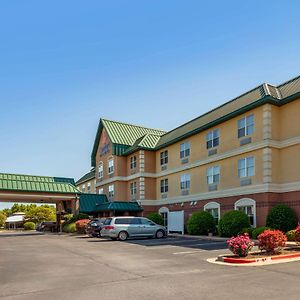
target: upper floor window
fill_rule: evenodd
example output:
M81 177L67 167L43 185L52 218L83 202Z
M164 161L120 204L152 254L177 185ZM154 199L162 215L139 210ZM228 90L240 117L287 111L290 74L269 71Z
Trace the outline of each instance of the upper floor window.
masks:
M181 190L185 190L190 188L190 174L182 174L181 177L181 182L180 184Z
M109 198L115 197L114 196L114 185L109 185L108 189L109 193L107 194L109 194Z
M99 178L103 178L103 164L101 161L98 168L98 176Z
M91 184L89 181L87 184L87 192L90 193L91 191Z
M168 164L168 152L167 150L160 153L160 165L163 165Z
M108 174L112 174L114 171L114 160L113 159L109 159L108 162Z
M238 174L240 178L254 176L255 172L255 160L253 156L251 157L249 157L241 159L238 162Z
M131 184L130 182L130 192L131 196L135 196L137 193L137 183L136 182L132 182Z
M168 179L164 179L160 181L160 192L163 193L167 193L168 191Z
M215 147L219 145L219 129L215 129L215 130L208 132L208 133L206 137L207 149L209 149Z
M136 156L132 156L131 158L130 156L130 169L132 170L136 168L137 164L137 160Z
M85 190L85 184L83 184L82 187L82 191L84 194Z
M220 179L220 167L218 166L212 166L214 167L209 167L207 170L207 183L210 184L214 184L219 183Z
M254 115L252 114L253 115L249 115L239 120L238 121L238 138L243 137L249 135L251 135L254 131Z
M180 147L180 157L181 159L187 157L191 156L190 155L190 144L189 142L185 142L181 144Z
M104 194L104 190L105 189L101 188L98 190L98 194Z

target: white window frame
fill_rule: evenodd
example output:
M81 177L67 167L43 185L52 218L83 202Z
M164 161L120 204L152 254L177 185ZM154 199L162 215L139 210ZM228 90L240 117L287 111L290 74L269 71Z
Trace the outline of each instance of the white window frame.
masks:
M180 189L183 190L189 190L190 188L191 181L191 177L190 174L185 174L187 173L180 175Z
M255 126L254 114L250 114L238 120L237 124L238 130L238 138L241 138L246 136L251 135L254 133L254 124Z
M108 187L108 192L109 198L113 198L114 196L114 184L110 185Z
M91 191L91 184L89 181L87 184L87 192L90 193Z
M220 166L214 166L207 168L207 184L209 185L214 184L218 184L220 181Z
M166 179L161 179L160 182L160 192L161 194L168 193L168 186L169 188L168 182L168 178L164 178Z
M246 178L255 176L255 158L254 156L250 156L238 160L238 177L241 178Z
M82 187L82 192L85 193L85 184L83 184Z
M136 196L137 194L137 182L135 181L133 182L131 182L130 185L130 195L132 196Z
M98 193L99 194L104 194L104 188L99 188Z
M188 158L190 155L190 142L187 141L181 144L180 145L180 159Z
M98 171L98 176L101 180L103 177L103 163L102 160L99 164Z
M220 204L216 202L208 202L208 203L204 205L203 209L204 211L208 211L213 209L217 209L218 211L218 222L220 219Z
M160 152L160 165L162 166L168 164L168 150L167 150Z
M108 175L113 174L114 172L114 160L115 159L111 158L109 159L108 160Z
M137 157L135 156L131 156L130 159L130 169L132 170L136 169L137 165Z
M248 198L242 198L235 202L234 207L235 210L240 210L240 208L252 206L253 221L253 225L250 226L255 227L256 227L256 220L257 222L256 213L256 201L254 199Z
M207 133L206 138L206 145L207 149L210 149L218 146L219 144L219 129L215 129Z

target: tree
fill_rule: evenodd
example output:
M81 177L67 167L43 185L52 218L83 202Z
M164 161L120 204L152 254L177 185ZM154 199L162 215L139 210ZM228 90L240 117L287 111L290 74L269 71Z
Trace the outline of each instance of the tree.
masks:
M3 227L4 227L5 223L7 217L5 213L4 215L4 213L0 211L0 228Z
M43 206L38 206L32 207L27 211L25 216L26 220L32 222L37 223L45 221L55 221L56 219L56 211L54 206L46 205L41 205Z

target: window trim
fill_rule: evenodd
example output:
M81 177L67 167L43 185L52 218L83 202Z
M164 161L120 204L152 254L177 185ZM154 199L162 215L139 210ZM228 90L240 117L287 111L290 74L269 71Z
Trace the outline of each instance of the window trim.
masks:
M103 173L103 163L102 160L99 164L98 169L98 178L101 179L102 179L104 174ZM101 170L100 172L100 168L101 166ZM101 175L100 173L101 171Z
M114 188L114 184L110 185L108 187L108 194L109 198L113 198L115 194L113 193L115 193ZM112 191L112 195L111 193Z
M180 159L182 159L189 158L190 156L191 149L190 142L188 141L185 142L180 144Z
M212 149L218 146L219 146L220 133L218 132L220 132L218 128L217 127L216 129L209 131L206 136L206 148L208 149ZM217 137L214 137L214 133L217 132ZM211 146L209 146L209 142L211 142ZM209 137L210 135L211 137L211 138Z
M181 192L183 190L190 190L191 182L191 177L189 173L183 173L185 174L181 174L180 179L180 188ZM183 182L182 178L186 179ZM187 179L188 177L188 181Z
M160 153L160 164L161 166L169 164L168 163L168 150L166 150L161 152Z
M244 207L253 206L253 225L250 226L255 227L256 227L257 223L256 212L256 201L254 199L248 198L242 198L238 200L234 203L234 209L237 210L238 210L239 207Z
M208 210L206 209L218 209L218 221L220 220L221 216L220 207L220 203L212 201L204 205L203 210L206 211Z
M132 196L136 196L137 194L137 182L135 181L133 182L131 182L130 185L130 195Z
M254 128L255 124L254 114L250 114L250 115L245 116L237 121L238 137L238 138L242 138L253 134L254 132L255 126ZM253 119L252 123L251 124L251 120L249 124L249 118L252 117ZM241 128L239 124L241 122L242 122L243 122L243 126ZM252 131L253 132L249 133L249 128L251 128L252 126ZM244 129L242 130L244 130L243 134L240 134L240 130Z
M131 156L130 159L130 170L132 170L136 169L137 165L137 158L134 154L134 156Z
M248 178L256 176L255 175L255 156L247 156L249 157L245 157L238 160L238 176L240 179L244 178ZM253 159L253 166L248 166L249 162L248 161L249 159ZM240 162L245 162L245 164L244 168L240 168ZM252 168L253 168L253 174L251 175L249 175L249 169ZM241 176L241 170L245 170L245 176Z
M114 158L109 158L108 161L108 167L107 165L108 169L108 175L110 175L114 173ZM112 162L112 166L110 166L110 162Z
M208 167L207 170L206 175L207 179L207 183L208 185L212 185L219 184L220 183L221 175L221 170L220 166L210 166L212 167ZM212 170L212 175L209 175L209 171ZM213 180L211 183L209 180L209 178L212 178ZM218 173L215 173L215 170L218 169ZM216 181L215 182L215 177L219 179Z
M161 179L160 182L160 192L161 194L165 194L168 193L168 186L169 188L168 182L168 178L164 178L166 179Z

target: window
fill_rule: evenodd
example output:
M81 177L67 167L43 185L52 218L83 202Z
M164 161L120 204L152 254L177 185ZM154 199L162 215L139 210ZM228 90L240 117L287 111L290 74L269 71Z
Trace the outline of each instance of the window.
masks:
M115 224L120 224L127 225L132 223L133 218L119 218L115 219L114 225Z
M105 189L101 188L98 190L98 194L104 194L104 190Z
M188 142L184 142L186 143L182 143L180 146L180 158L182 159L186 157L189 157L190 155L190 143Z
M168 179L164 179L160 181L160 189L161 193L167 193L168 191Z
M254 131L254 115L250 115L238 120L238 138L243 137L249 135L251 135Z
M249 157L241 159L238 162L238 174L239 178L248 177L254 176L255 170L255 161L254 157Z
M137 161L136 156L132 156L130 159L130 168L131 170L135 169L137 165Z
M114 197L114 185L109 185L108 189L109 191L109 196L110 198Z
M242 199L241 199L236 202L235 203L235 210L239 210L244 212L249 218L249 219L251 226L255 227L256 225L256 204L255 200L248 198L244 198Z
M103 164L101 161L98 168L98 176L100 179L103 178Z
M137 193L137 183L136 182L132 182L131 184L130 182L130 192L131 196L135 196Z
M84 194L85 190L85 185L86 184L82 185L82 191Z
M208 133L206 137L207 149L209 149L215 147L219 145L219 130L217 129L214 130L209 132Z
M181 177L181 185L180 183L181 190L186 190L190 188L190 174L182 174Z
M89 181L87 184L87 192L90 193L91 191L91 184Z
M220 204L216 202L210 202L208 203L204 206L204 210L210 213L213 217L215 221L215 224L219 224L218 223L220 216Z
M114 171L114 160L113 159L109 159L108 162L108 174L112 174Z
M160 165L163 165L168 164L168 152L167 150L160 153Z
M220 179L220 168L219 166L215 166L213 167L209 167L207 170L207 183L210 184L214 184L219 183Z

